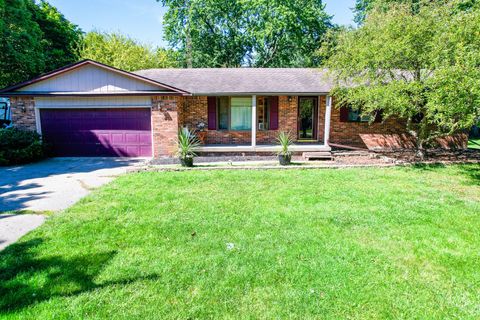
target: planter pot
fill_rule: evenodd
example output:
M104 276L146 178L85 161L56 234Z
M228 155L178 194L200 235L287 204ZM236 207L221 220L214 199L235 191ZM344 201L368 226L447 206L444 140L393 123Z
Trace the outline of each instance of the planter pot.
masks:
M190 157L186 158L180 158L180 162L183 167L193 167L193 157Z
M291 162L291 155L278 155L278 157L280 165L285 166L290 164Z

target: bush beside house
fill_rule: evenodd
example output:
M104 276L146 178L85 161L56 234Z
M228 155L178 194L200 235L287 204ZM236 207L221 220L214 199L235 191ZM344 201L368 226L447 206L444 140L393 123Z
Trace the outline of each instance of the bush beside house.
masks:
M5 166L9 165L22 164L37 161L43 159L47 156L47 147L42 141L40 135L33 131L29 131L12 128L0 129L0 165Z

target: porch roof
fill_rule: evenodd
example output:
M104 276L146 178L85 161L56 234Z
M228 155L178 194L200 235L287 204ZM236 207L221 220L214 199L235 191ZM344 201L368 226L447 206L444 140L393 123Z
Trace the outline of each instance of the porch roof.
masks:
M328 94L331 90L333 86L333 82L330 78L326 69L308 68L195 68L191 69L152 69L133 72L140 76L181 88L195 95L232 95L236 94L279 95L311 95Z

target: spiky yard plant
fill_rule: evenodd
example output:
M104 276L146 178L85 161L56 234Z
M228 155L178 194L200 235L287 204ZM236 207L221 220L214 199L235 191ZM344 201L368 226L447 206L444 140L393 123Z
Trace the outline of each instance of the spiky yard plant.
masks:
M200 143L194 132L187 129L181 129L178 135L177 150L177 155L180 159L182 166L186 166L190 167L193 166L193 158L198 155L195 153L195 149L200 146Z
M281 149L278 153L279 160L281 165L286 165L290 164L292 154L290 150L290 146L293 144L293 140L292 135L288 132L281 131L277 136L277 140L280 145Z

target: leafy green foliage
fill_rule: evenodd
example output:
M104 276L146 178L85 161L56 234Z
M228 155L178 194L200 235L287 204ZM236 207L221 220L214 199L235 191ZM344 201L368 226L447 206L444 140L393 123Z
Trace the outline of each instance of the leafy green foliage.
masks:
M33 0L0 0L0 87L26 80L45 72L55 69L77 60L75 48L81 36L81 30L69 21L54 7L42 0L38 4Z
M37 161L46 157L46 147L42 142L39 135L35 132L22 130L14 128L10 128L8 129L0 129L0 165L10 165L26 163Z
M0 88L29 78L42 72L45 68L45 59L41 41L42 37L42 32L38 24L33 20L31 12L27 9L27 1L23 0L0 0Z
M32 18L39 26L42 31L43 35L41 42L45 59L46 72L58 68L59 68L76 61L78 57L76 53L76 49L83 33L78 27L66 19L55 7L51 5L45 0L41 0L37 5L35 2L27 2L28 7L32 14Z
M83 59L91 59L123 70L130 71L153 68L177 67L177 55L172 51L159 48L155 48L141 44L135 40L119 33L94 32L86 33L79 50L79 56Z
M479 275L480 263L480 164L465 166L429 166L382 169L266 170L163 172L148 172L124 175L93 193L66 211L53 214L43 225L0 253L0 311L6 319L336 319L478 319L480 315Z
M280 155L287 156L291 156L290 146L292 145L294 141L290 132L280 131L277 137L277 140L281 147L281 150L277 153Z
M342 32L327 64L332 69L338 84L334 92L340 103L349 103L355 108L360 108L364 114L373 114L379 110L383 111L383 118L396 117L405 119L408 131L417 139L417 148L421 149L436 137L457 132L471 127L480 114L480 41L480 9L463 11L452 14L458 3L454 2L447 5L432 4L423 6L414 14L409 5L391 5L387 11L380 8L373 9L360 29Z
M361 24L364 22L366 17L371 10L376 7L382 10L388 10L391 4L402 4L407 5L410 9L412 13L418 13L421 7L427 6L427 7L433 3L440 4L446 4L451 1L445 0L356 0L354 9L355 15L354 19L356 23ZM470 9L474 7L478 4L478 0L454 0L457 6L453 7L454 11L459 10L466 10Z
M320 40L331 25L330 17L325 13L323 3L318 0L292 0L282 1L260 0L251 1L231 0L157 0L169 8L164 19L165 36L172 47L178 49L186 66L201 67L238 67L242 65L261 67L313 66L320 64L315 52L320 44Z

